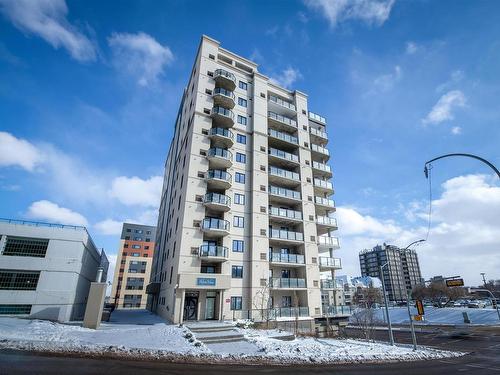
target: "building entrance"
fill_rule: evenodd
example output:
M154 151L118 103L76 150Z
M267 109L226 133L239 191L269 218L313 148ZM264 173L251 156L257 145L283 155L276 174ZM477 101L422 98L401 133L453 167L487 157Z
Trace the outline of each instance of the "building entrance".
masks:
M198 293L186 293L185 297L184 310L183 320L197 320L198 306L198 300L199 298Z

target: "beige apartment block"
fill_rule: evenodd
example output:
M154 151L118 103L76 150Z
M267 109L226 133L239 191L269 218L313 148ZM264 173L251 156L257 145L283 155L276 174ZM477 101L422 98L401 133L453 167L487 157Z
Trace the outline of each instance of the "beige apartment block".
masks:
M176 323L188 320L227 319L246 317L264 309L274 317L318 317L323 315L321 299L321 280L334 280L335 270L341 268L340 259L334 257L334 251L339 247L338 239L332 235L337 228L333 199L332 170L328 163L326 119L309 111L307 94L280 87L258 72L257 64L222 48L219 42L203 35L187 87L184 92L176 120L174 134L165 165L164 181L157 230L156 245L148 293L152 296L148 308Z

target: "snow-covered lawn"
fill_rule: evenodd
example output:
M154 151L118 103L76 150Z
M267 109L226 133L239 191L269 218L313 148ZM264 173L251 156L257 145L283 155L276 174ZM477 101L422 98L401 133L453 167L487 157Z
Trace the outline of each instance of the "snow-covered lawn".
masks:
M318 339L305 337L287 341L278 340L273 337L291 334L272 330L239 329L248 341L231 343L232 354L224 353L222 349L216 353L197 340L187 328L169 324L152 315L147 317L146 321L119 321L103 323L98 330L85 329L77 325L54 323L46 321L0 317L0 349L5 348L63 353L78 353L79 355L125 357L140 359L158 359L174 361L199 362L231 362L260 364L321 363L349 363L391 361L405 361L453 357L463 354L424 348L414 351L410 348L401 346L394 347L381 343L371 343L354 340ZM257 348L248 352L249 346ZM237 349L240 344L241 350Z

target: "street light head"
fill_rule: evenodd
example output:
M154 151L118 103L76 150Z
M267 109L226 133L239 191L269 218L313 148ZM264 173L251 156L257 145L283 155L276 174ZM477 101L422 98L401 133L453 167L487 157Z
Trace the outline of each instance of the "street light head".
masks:
M425 165L424 169L424 173L427 180L428 178L428 170L427 165Z

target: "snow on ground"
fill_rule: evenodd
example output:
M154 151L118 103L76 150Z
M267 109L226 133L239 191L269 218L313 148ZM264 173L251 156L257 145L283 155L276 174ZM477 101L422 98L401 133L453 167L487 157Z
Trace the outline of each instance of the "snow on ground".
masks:
M246 341L207 346L197 341L191 334L188 328L170 324L147 312L124 312L116 311L110 323L103 323L98 330L87 329L75 324L63 324L46 321L3 317L0 321L0 348L67 353L75 353L79 355L125 357L140 359L155 359L190 362L229 362L261 364L322 363L375 362L384 361L404 361L453 357L463 354L420 347L416 352L405 346L392 347L387 344L366 342L354 340L320 339L300 337L290 341L284 341L273 338L279 336L291 336L288 332L276 330L237 329L246 337Z

